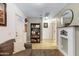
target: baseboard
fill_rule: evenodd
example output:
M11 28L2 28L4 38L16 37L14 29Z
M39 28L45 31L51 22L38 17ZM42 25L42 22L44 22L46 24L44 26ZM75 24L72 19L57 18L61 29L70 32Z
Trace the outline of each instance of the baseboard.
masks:
M64 56L68 56L65 52L58 47L58 49Z

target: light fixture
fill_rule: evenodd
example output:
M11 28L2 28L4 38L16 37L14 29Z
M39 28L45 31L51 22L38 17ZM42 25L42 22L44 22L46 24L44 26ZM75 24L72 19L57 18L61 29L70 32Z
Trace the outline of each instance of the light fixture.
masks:
M48 17L46 15L45 20L48 20Z

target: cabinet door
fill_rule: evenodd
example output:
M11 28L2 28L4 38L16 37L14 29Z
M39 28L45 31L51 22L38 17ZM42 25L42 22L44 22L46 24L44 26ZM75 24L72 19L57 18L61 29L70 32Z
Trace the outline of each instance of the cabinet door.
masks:
M75 27L62 27L64 28L59 28L58 31L58 47L64 55L72 56L75 55ZM63 33L62 35L61 31L62 33L64 29L65 33L65 34ZM66 33L66 32L67 32L68 33ZM66 39L63 39L64 38Z

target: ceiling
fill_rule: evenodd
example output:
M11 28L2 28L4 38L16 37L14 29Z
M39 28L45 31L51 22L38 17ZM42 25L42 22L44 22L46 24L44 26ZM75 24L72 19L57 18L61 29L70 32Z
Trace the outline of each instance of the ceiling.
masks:
M25 16L34 17L46 16L44 15L46 14L51 14L53 16L57 14L66 4L62 3L16 3L16 4L19 8L20 9L21 9Z

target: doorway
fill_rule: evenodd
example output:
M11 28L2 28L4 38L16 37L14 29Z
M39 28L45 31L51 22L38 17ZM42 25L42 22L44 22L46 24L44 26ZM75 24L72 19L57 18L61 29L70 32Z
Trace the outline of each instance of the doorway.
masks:
M24 20L23 22L24 18L20 16L17 14L16 13L15 20L15 36L16 34L15 38L16 42L14 44L14 53L18 52L25 49L24 47L24 43L26 43L26 39L23 37L25 36L24 33Z
M42 33L43 37L42 35L43 38L40 40L43 40L39 43L36 43L32 44L32 49L57 49L57 20L55 21L52 22L52 21L48 23L48 28L44 28L43 26L45 22L42 23Z

